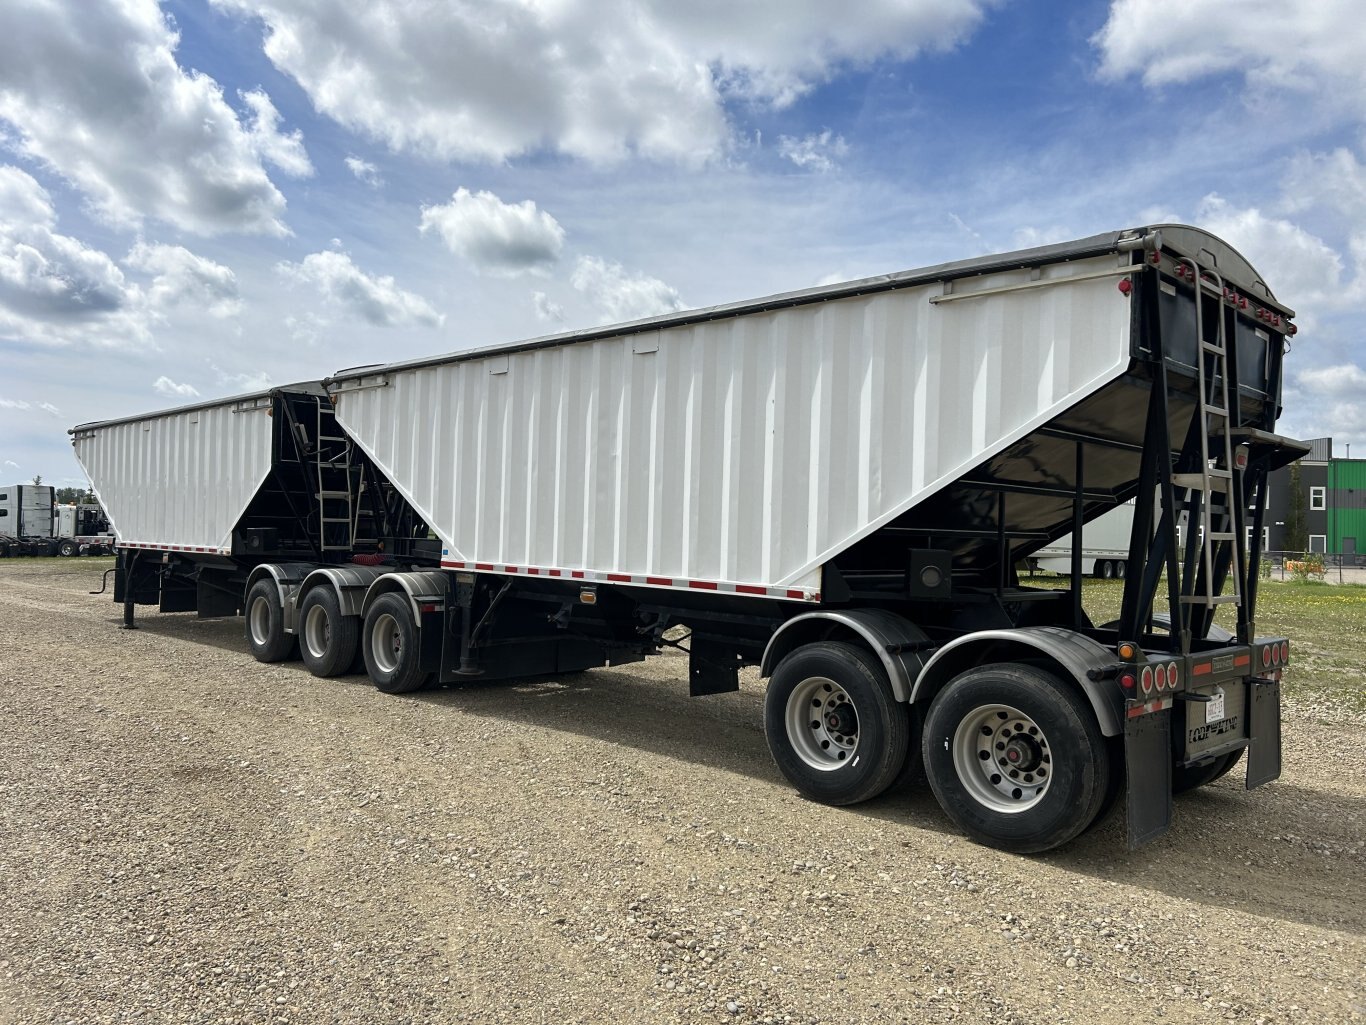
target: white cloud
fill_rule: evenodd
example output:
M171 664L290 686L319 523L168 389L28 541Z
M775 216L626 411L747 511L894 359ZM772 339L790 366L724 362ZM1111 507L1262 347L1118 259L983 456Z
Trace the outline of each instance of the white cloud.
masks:
M383 185L383 180L376 165L363 159L353 156L346 156L344 163L357 179L373 188L377 188Z
M114 346L149 343L144 295L136 285L129 283L111 258L76 239L56 232L56 214L49 196L33 177L13 166L0 166L0 336L11 335L52 345L81 341Z
M831 130L827 129L819 133L810 134L800 139L787 136L779 136L779 154L801 168L821 172L830 172L837 166L837 162L848 154L849 148L843 137L833 134Z
M302 142L302 134L298 129L283 135L279 130L280 116L267 94L260 90L238 92L241 99L252 112L252 118L248 133L254 149L262 159L274 165L287 174L296 177L310 177L315 173Z
M328 320L310 311L298 316L292 315L286 317L284 321L286 327L290 332L291 339L295 342L307 346L316 345L323 331L329 324Z
M393 0L212 0L219 7L261 18L266 27L264 51L278 68L296 78L319 111L392 147L447 159L499 161L543 148L601 162L633 154L682 161L704 160L721 152L730 138L723 98L783 106L844 66L950 47L974 29L991 0L870 0L841 8L836 18L822 0L694 0L486 0L477 4L408 4Z
M1287 397L1287 408L1294 407L1297 412L1297 422L1305 431L1304 436L1332 436L1338 444L1366 439L1366 403L1361 402L1361 396L1366 393L1366 370L1353 362L1301 371L1294 376L1293 397Z
M36 407L55 417L60 418L62 414L59 408L48 402L39 402Z
M20 464L8 459L4 461L4 465L11 468L18 469L20 468Z
M243 93L242 99L253 117L246 128L211 77L181 69L174 57L178 39L155 0L89 3L84 0L49 0L6 6L4 33L0 33L0 118L13 125L18 137L12 144L29 157L44 163L84 191L97 215L114 224L133 227L152 217L201 235L233 231L284 234L284 198L261 166L264 158L292 174L307 173L308 163L297 134L280 135L276 111L262 92Z
M372 276L360 270L346 253L329 250L310 254L297 264L283 262L277 265L277 270L286 280L312 285L330 301L373 325L386 326L413 324L438 327L444 320L444 315L438 314L426 300L397 286L392 276Z
M1204 198L1199 207L1197 223L1229 243L1250 261L1282 302L1297 308L1328 310L1355 301L1356 286L1343 287L1343 262L1340 254L1322 240L1290 221L1266 215L1256 208L1237 208L1221 197L1213 194Z
M461 186L453 195L450 204L422 207L420 231L436 230L452 252L462 257L478 271L499 276L514 276L526 273L546 273L558 259L565 236L564 230L554 217L538 208L531 199L509 205L487 190L473 194Z
M271 375L264 371L235 372L223 369L209 361L209 367L216 376L216 383L219 389L237 393L259 392L272 387L275 382Z
M1360 28L1361 9L1358 0L1249 0L1233 8L1224 0L1113 0L1107 22L1091 40L1101 51L1101 74L1114 80L1138 74L1149 87L1183 83L1205 76L1229 73L1242 74L1253 90L1315 95L1317 101L1329 106L1342 105L1344 114L1366 116L1366 65Z
M188 383L177 383L163 374L157 378L153 385L154 390L163 395L174 397L192 398L200 396L198 390Z
M31 408L29 402L22 400L13 400L0 398L0 408L19 410L26 410Z
M158 310L179 306L191 306L218 318L230 317L240 312L242 304L233 270L197 255L182 247L138 242L125 258L125 264L131 268L155 275L148 291L149 302Z
M563 307L549 298L545 292L535 291L532 295L535 312L538 320L554 323L564 323L565 315Z
M1295 376L1299 385L1318 394L1328 396L1358 398L1366 393L1366 371L1354 364L1345 364L1301 371Z
M660 280L644 275L631 275L619 264L606 262L596 257L582 256L578 261L571 279L572 286L590 300L600 313L602 323L621 322L640 319L683 309L685 305L677 291Z

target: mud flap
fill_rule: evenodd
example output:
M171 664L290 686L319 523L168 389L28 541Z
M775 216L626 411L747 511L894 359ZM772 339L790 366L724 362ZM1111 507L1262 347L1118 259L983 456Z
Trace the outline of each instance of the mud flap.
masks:
M1170 726L1171 714L1169 710L1126 717L1124 734L1127 789L1127 817L1130 849L1134 849L1166 833L1172 820L1172 766ZM1142 704L1134 703L1133 711L1142 709Z
M1248 715L1250 740L1246 773L1246 786L1249 790L1278 778L1281 774L1282 754L1280 719L1280 684L1272 680L1252 679L1249 683L1250 710Z

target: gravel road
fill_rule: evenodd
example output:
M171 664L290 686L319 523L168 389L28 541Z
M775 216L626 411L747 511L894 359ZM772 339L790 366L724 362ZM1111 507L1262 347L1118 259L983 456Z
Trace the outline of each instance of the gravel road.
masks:
M682 656L559 680L450 688L406 699L382 696L361 677L317 681L299 665L252 662L238 621L143 612L138 632L118 631L118 607L84 592L99 584L95 562L54 563L0 561L0 907L0 1022L476 1023L644 1022L1323 1023L1366 1022L1366 720L1325 707L1288 709L1283 779L1249 794L1231 777L1182 799L1170 835L1131 854L1115 817L1061 851L1029 859L986 850L961 838L927 793L904 791L849 810L802 800L776 774L762 737L762 682L748 675L739 694L689 700Z

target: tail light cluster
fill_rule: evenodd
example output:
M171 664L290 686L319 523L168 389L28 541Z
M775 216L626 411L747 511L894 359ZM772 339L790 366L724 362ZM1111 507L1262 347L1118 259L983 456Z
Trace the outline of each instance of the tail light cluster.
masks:
M1139 675L1139 685L1144 696L1149 695L1155 692L1175 691L1180 679L1179 663L1173 661L1153 663L1143 667Z
M1275 669L1279 670L1288 664L1289 650L1289 642L1284 640L1263 646L1261 652L1262 669L1267 670Z

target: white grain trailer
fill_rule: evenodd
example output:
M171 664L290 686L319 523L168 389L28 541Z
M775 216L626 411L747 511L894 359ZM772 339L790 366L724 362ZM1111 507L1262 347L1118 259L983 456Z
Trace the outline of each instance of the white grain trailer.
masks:
M1280 775L1279 682L1289 642L1255 636L1256 560L1233 542L1263 515L1252 495L1304 447L1276 435L1283 347L1292 316L1235 250L1196 227L1158 226L606 328L336 374L325 382L75 430L77 450L125 548L115 589L130 624L134 603L246 616L249 646L264 661L300 654L318 676L345 672L359 655L380 690L406 693L432 684L572 671L655 654L672 626L689 626L689 685L695 696L735 689L745 664L769 676L765 728L779 770L806 795L836 805L866 800L886 790L919 756L942 807L976 840L1019 852L1045 851L1078 835L1125 789L1131 844L1166 831L1174 792L1210 782L1245 756L1249 789ZM1038 549L1134 499L1121 618L1097 627L1083 613L1078 571L1065 591L1023 587L1014 568ZM1177 522L1201 523L1205 544L1177 553ZM1232 604L1233 636L1212 624L1221 604Z
M1080 536L1081 561L1080 572L1105 579L1122 578L1127 575L1127 560L1133 524L1134 502L1129 501L1086 523ZM1030 570L1041 570L1065 574L1071 573L1074 537L1070 534L1034 552L1029 561Z

